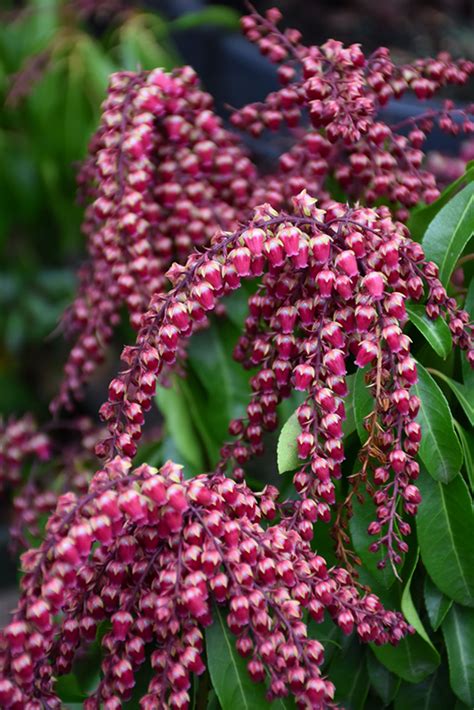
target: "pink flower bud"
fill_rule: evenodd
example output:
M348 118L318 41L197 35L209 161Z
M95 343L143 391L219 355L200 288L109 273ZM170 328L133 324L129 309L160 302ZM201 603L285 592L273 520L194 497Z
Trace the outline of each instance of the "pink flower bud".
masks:
M383 296L385 287L385 278L382 273L378 272L371 272L364 277L362 281L362 285L365 290L376 300L380 300Z
M242 237L247 248L248 247L252 255L257 256L261 255L263 252L263 247L266 235L263 229L257 228L252 228L243 232Z
M368 340L363 340L359 345L355 362L356 366L363 368L375 359L378 355L378 347L374 341Z
M333 374L337 376L341 376L345 375L347 371L346 369L344 355L343 351L339 349L332 349L325 354L323 358L323 363L326 368Z
M338 254L335 261L337 268L341 269L345 273L351 278L355 276L359 273L356 256L352 250L347 250Z
M313 257L316 262L321 264L326 263L328 259L330 254L331 244L330 238L326 235L319 235L310 239L310 249L312 253Z
M290 226L291 227L285 227L278 232L278 238L280 239L287 256L295 256L299 253L300 231L298 228Z
M311 386L315 376L315 372L314 368L310 365L300 364L295 368L293 376L294 386L297 391L304 391L308 390Z
M319 272L316 276L315 281L320 293L322 298L329 298L331 295L333 286L335 282L336 278L334 272L328 269L326 269Z
M236 270L237 274L242 277L246 277L250 274L251 252L247 247L240 247L233 250L230 254L231 261Z

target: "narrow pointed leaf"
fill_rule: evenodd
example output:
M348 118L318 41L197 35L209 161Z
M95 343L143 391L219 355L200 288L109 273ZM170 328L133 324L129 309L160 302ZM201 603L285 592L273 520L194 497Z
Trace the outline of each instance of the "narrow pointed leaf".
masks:
M301 428L298 421L296 410L285 423L281 430L277 445L277 459L278 471L280 474L297 468L302 462L298 457L297 443L296 439L301 432Z
M407 620L415 629L425 642L431 646L436 653L435 649L422 623L413 601L410 588L412 580L419 558L419 551L417 551L413 564L411 572L409 575L402 593L401 606L401 610Z
M424 597L425 605L432 628L436 631L440 626L453 603L452 599L450 599L441 592L432 581L428 575L426 575L424 585Z
M433 673L438 666L440 661L438 653L418 634L404 638L396 647L390 645L380 646L371 645L372 650L379 661L385 665L387 669L394 673L402 679L412 683L416 683L420 682Z
M237 652L235 646L236 637L232 635L227 626L225 618L225 613L220 607L214 607L214 623L206 629L206 645L209 671L214 689L223 710L234 710L238 708L244 710L262 710L270 706L265 697L265 688L263 684L255 684L251 680L246 667L246 662Z
M416 684L411 684L403 683L400 688L395 699L394 706L394 710L446 710L453 707L455 698L449 686L449 680L446 665L439 668L434 674L430 676L420 683Z
M400 678L393 674L374 657L373 653L369 650L367 654L367 667L371 685L376 694L380 697L385 706L389 705L393 700L397 694L400 684Z
M369 689L370 683L367 671L365 658L366 650L354 637L344 651L336 656L330 666L328 672L329 679L335 684L336 690L335 698L342 706L348 710L363 710Z
M454 423L456 431L460 441L464 456L464 465L468 478L471 490L474 491L474 433L471 431L466 431L455 419Z
M441 316L435 320L428 318L425 307L419 304L408 304L406 308L410 320L426 339L436 353L445 360L447 358L452 348L452 337L448 326Z
M469 492L463 478L459 476L449 483L445 485L434 480L423 469L417 483L421 491L422 499L416 520L418 539L422 561L433 582L445 595L461 604L474 606L474 571L472 547L474 536L474 516Z
M474 706L474 609L470 609L454 604L442 624L442 628L447 648L451 686L457 697L471 708Z
M462 465L463 455L459 442L454 430L452 416L446 398L437 384L424 367L417 363L418 375L418 383L411 389L420 399L421 404L417 419L422 429L422 439L419 451L419 455L431 476L436 480L447 483L457 476Z
M459 383L438 370L432 370L431 372L437 377L447 384L456 397L470 422L471 426L474 426L474 391L469 387Z
M473 233L474 227L474 184L470 183L444 206L429 225L422 241L422 245L427 259L435 262L439 267L439 277L444 286L447 287L452 273L457 262Z

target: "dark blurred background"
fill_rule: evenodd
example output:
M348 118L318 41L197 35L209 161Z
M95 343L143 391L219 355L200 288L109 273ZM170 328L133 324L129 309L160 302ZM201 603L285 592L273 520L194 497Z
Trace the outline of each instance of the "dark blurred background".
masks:
M80 229L81 209L75 202L75 168L86 152L88 140L96 125L110 72L120 69L171 67L182 62L191 63L200 74L207 89L215 95L218 109L226 115L226 104L237 106L260 98L276 86L274 69L239 35L238 18L246 9L244 1L226 0L217 5L199 0L156 0L129 2L116 0L30 0L26 2L0 2L0 415L31 410L42 416L59 383L67 346L55 331L61 313L74 295L74 271L86 253ZM469 0L346 0L283 0L276 3L256 0L253 6L262 11L275 4L283 11L286 25L299 28L308 42L319 43L332 36L346 43L360 42L367 51L386 44L400 61L445 50L474 59L474 3ZM435 137L432 147L454 153L459 147L455 140ZM103 383L84 406L94 414L106 390ZM398 117L413 111L413 104L401 101L394 109ZM264 139L260 160L272 155L272 138ZM131 336L125 328L117 335L117 345ZM116 361L105 365L112 372ZM456 97L467 101L465 92Z

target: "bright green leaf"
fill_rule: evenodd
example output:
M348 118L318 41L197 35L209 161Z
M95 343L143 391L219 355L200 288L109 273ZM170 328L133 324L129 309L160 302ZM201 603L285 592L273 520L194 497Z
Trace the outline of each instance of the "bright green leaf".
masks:
M462 604L474 606L474 571L472 547L474 536L474 516L470 496L463 478L459 476L446 485L436 481L423 470L417 482L421 492L422 499L416 520L418 537L422 561L428 573L436 586L450 598Z
M434 479L447 483L457 476L462 465L463 455L460 445L454 430L452 416L446 398L437 384L424 367L417 363L418 375L418 381L412 390L420 399L420 410L417 418L422 430L422 439L419 451L419 456Z
M438 629L452 605L453 601L447 597L437 588L428 575L426 574L424 584L424 597L425 605L432 628L436 631Z
M452 689L459 699L472 708L474 704L474 609L470 609L454 604L444 620L442 627L448 653L450 679Z
M297 444L296 440L301 431L297 416L296 410L285 423L282 428L278 439L277 448L277 461L278 471L280 474L295 469L302 463L298 456Z
M367 368L363 369L358 369L354 375L351 385L351 389L348 395L348 402L353 411L357 431L362 444L366 441L368 436L367 431L364 427L364 419L373 411L374 405L374 400L370 390L365 381L365 376Z
M441 281L446 288L456 264L473 233L474 227L474 184L470 183L460 192L456 195L443 207L430 224L421 242L427 259L434 261L439 267Z
M201 445L193 424L188 405L180 386L179 378L174 377L171 388L160 387L157 392L156 399L158 406L164 417L169 432L172 437L179 452L186 463L191 463L197 470L204 471L204 466Z
M444 359L447 358L452 348L452 337L448 326L442 317L433 320L427 317L425 306L420 304L408 304L406 308L410 320L426 339L437 354Z
M416 631L427 644L429 644L436 653L433 645L422 623L413 601L410 588L412 580L418 561L419 555L419 551L417 551L411 571L406 581L403 591L401 601L401 610L408 622L414 627Z
M420 241L425 233L429 225L440 211L453 197L462 185L468 184L474 180L474 165L471 161L467 166L465 173L452 183L446 187L437 200L430 204L425 206L417 207L412 211L408 224L411 233L414 239Z

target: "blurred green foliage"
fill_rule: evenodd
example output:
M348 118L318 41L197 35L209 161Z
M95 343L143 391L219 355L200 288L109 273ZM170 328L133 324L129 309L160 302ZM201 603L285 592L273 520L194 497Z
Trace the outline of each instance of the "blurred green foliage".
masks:
M85 250L80 229L82 210L75 200L75 166L85 156L89 139L95 129L110 73L120 69L149 69L159 66L169 69L180 62L170 34L208 23L228 28L236 25L236 15L225 7L208 7L170 21L158 14L143 10L132 2L88 2L84 0L30 0L18 10L18 3L3 4L0 13L0 155L0 412L40 409L53 392L60 374L65 349L61 339L44 340L55 328L61 313L73 297L75 269Z

